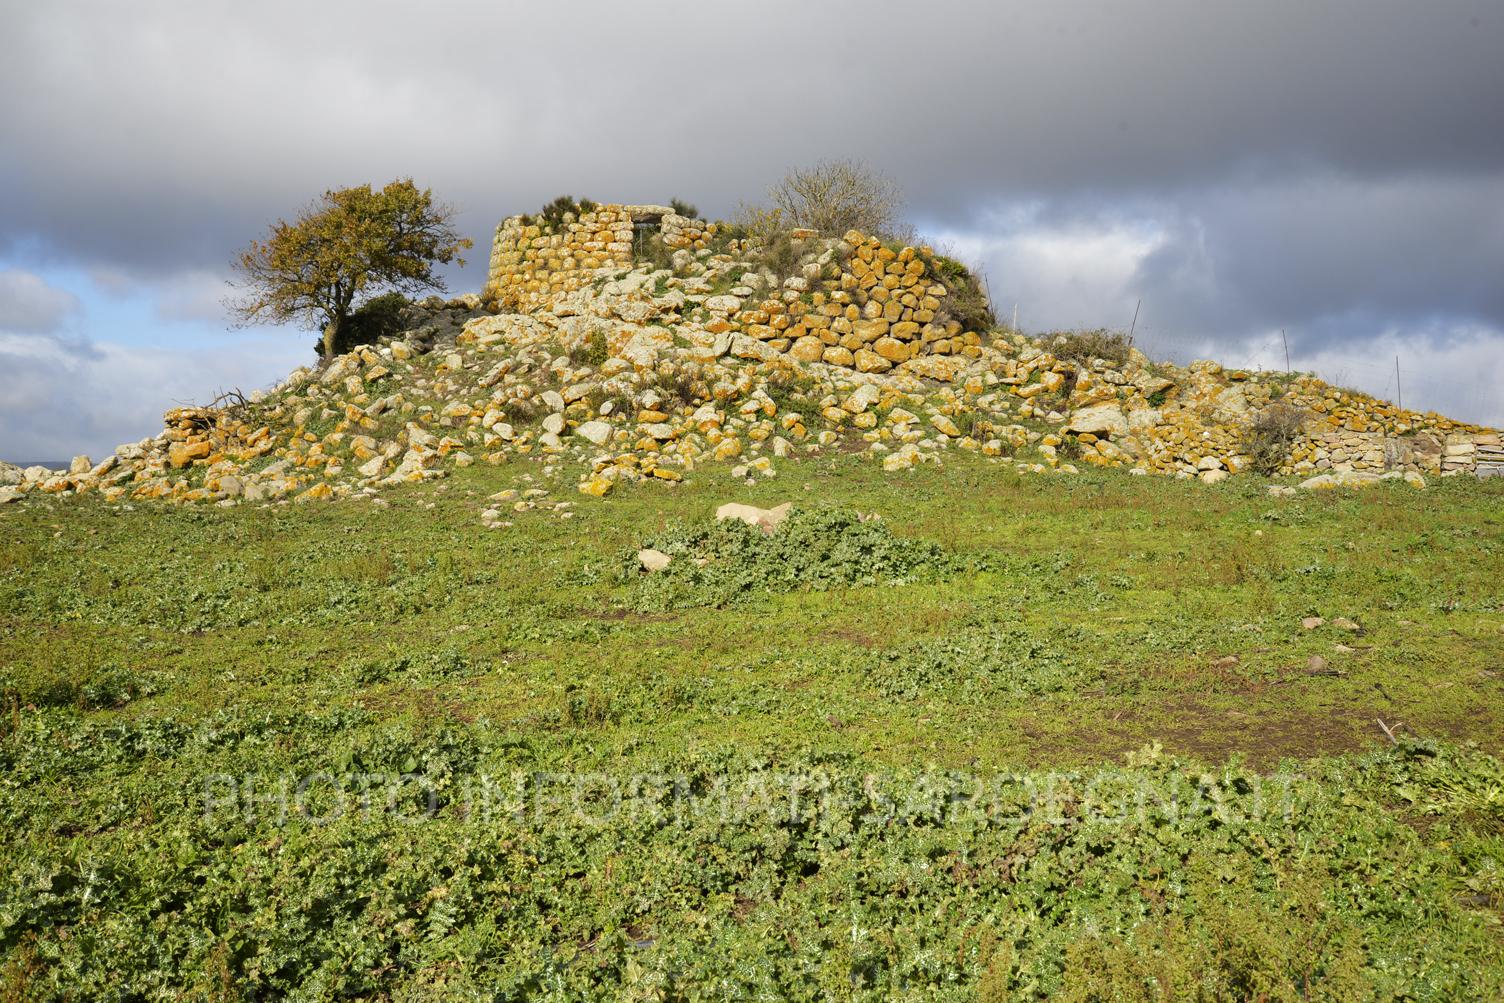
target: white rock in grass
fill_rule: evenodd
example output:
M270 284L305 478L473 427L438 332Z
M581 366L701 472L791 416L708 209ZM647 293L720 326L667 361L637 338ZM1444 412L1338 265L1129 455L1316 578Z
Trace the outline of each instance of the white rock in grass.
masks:
M786 502L770 509L762 509L755 506L738 503L729 503L721 505L716 511L715 516L717 520L738 519L751 526L760 528L766 533L771 534L785 521L792 507L792 502Z
M642 568L649 572L658 572L667 568L672 560L671 556L655 549L646 548L638 551L637 556Z
M597 446L603 446L610 441L613 430L611 425L602 421L588 421L583 423L576 429L576 433Z

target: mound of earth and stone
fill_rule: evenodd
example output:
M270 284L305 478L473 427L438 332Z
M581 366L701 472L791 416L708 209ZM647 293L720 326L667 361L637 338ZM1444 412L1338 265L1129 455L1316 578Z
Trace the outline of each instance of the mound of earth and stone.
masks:
M1270 473L1301 478L1311 487L1358 486L1394 477L1422 487L1425 476L1504 471L1499 433L1328 385L1312 376L1229 370L1214 362L1157 363L1123 342L972 329L976 318L948 305L968 277L927 248L895 247L854 231L837 240L797 231L772 249L745 238L718 240L714 225L657 216L662 247L649 253L616 239L630 233L633 207L606 207L615 230L596 232L566 213L560 235L510 221L499 231L487 295L423 301L398 311L398 330L313 367L300 368L271 390L168 411L162 434L120 447L101 461L76 456L68 470L0 471L0 501L94 492L110 502L153 500L223 504L368 496L474 464L540 463L572 467L582 493L603 497L625 482L679 482L707 463L726 464L738 477L772 477L784 458L832 451L861 452L894 473L967 449L1022 473L1069 475L1090 464L1216 482L1254 467L1249 433L1271 407L1298 413L1298 426Z

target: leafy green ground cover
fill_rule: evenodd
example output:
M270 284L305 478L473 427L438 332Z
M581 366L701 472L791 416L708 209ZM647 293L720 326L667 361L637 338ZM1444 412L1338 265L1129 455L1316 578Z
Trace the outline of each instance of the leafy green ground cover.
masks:
M0 998L25 999L1290 999L1491 999L1504 994L1504 775L1496 758L1504 735L1504 490L1472 480L1270 500L1256 477L1209 487L1106 473L1027 479L965 456L897 478L853 457L788 462L754 489L707 470L677 489L645 484L601 501L573 495L573 471L540 483L579 503L572 519L538 509L488 531L479 516L499 488L535 486L538 467L469 468L442 482L367 501L260 509L106 508L86 499L0 512L0 859ZM795 547L702 521L725 500L796 503ZM714 560L660 577L623 573L623 554L654 544Z

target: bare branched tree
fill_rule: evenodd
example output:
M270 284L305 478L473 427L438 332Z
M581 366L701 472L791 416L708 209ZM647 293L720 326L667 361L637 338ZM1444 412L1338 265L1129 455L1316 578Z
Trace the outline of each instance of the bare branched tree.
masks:
M853 228L870 234L890 234L897 228L902 199L899 189L890 179L859 161L844 159L822 162L812 167L793 169L768 192L774 206L790 225L816 230L823 235L838 236Z

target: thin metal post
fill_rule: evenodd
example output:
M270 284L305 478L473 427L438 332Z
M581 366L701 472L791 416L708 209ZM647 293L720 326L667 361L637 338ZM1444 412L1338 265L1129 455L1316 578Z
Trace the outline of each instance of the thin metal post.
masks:
M1281 329L1281 333L1285 354L1287 375L1291 372L1291 367L1288 341L1285 329Z

